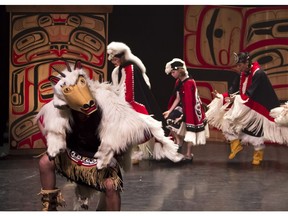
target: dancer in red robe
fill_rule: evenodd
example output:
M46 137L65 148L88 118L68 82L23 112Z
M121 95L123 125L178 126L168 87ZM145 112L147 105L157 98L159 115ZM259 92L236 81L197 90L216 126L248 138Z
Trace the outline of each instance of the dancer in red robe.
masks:
M274 118L270 116L270 110L280 105L278 98L265 72L261 69L259 63L251 61L249 53L245 52L241 52L235 55L236 59L237 69L240 73L239 82L235 82L228 93L220 94L218 93L216 98L208 105L209 109L206 113L209 124L210 124L221 130L226 138L230 143L231 152L228 159L233 159L243 148L243 144L250 144L254 147L254 151L252 163L254 165L259 165L263 159L265 145L264 142L268 140L269 141L276 142L280 144L287 143L287 135L285 135L285 129L277 126L274 121ZM219 100L220 97L224 100Z
M188 72L186 68L185 62L178 58L174 58L174 59L166 64L165 72L172 75L176 80L175 87L172 95L169 101L168 108L163 114L166 119L168 126L167 126L171 131L172 136L175 138L176 143L180 146L182 146L184 140L187 144L187 150L185 155L185 159L192 160L193 156L192 151L192 146L206 144L206 138L209 137L209 133L208 126L205 114L200 97L199 96L198 91L195 80L189 77Z
M142 61L136 56L132 53L130 49L125 43L112 41L107 47L108 60L113 63L115 67L111 74L112 83L116 86L123 86L125 90L125 99L132 107L136 111L143 114L150 115L155 119L162 122L162 126L165 122L161 110L151 90L151 87L149 79L146 73L146 68ZM132 157L132 163L137 164L143 159L151 158L154 146L151 141L138 146L133 148ZM163 128L165 132L165 127L163 127Z

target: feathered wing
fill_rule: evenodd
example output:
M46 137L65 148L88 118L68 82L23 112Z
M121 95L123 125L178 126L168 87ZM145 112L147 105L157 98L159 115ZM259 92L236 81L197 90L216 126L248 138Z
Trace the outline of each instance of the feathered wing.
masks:
M247 128L250 130L261 131L261 125L263 125L263 133L264 139L268 141L273 142L280 144L288 144L288 127L282 127L275 123L274 119L269 119L263 115L262 115L243 104L244 102L238 94L235 98L233 105L233 109L231 109L225 114L224 118L228 121L234 122L235 127L229 129L239 132L243 128ZM251 125L251 119L255 120Z
M146 141L154 136L158 142L155 145L153 155L155 159L160 159L166 157L175 162L180 161L184 156L178 153L177 152L178 146L174 142L164 135L161 123L150 116L141 114L135 111L126 101L121 92L119 92L119 88L107 83L100 83L97 81L91 83L91 90L98 104L102 111L102 117L99 128L99 135L101 140L101 144L95 156L98 160L97 168L102 168L108 165L115 154L128 153L125 155L126 159L122 162L127 164L127 158L131 159L129 154L129 150L132 145L136 145ZM62 110L54 107L52 100L41 108L35 120L42 118L42 122L45 129L47 144L47 152L51 157L55 157L62 149L66 149L66 132L71 131L69 123L71 113L68 109Z
M93 93L99 106L102 110L102 118L99 132L101 140L101 144L95 156L97 158L101 158L104 160L99 164L99 168L108 164L111 158L111 151L118 153L124 152L127 150L128 146L140 144L153 136L161 143L161 152L155 152L154 157L158 159L166 157L175 162L181 160L183 156L177 153L178 146L171 140L167 137L164 136L164 132L161 123L154 119L150 116L141 114L137 112L126 102L124 97L120 97L115 91L117 91L117 87L104 83L98 83L96 82L93 88Z
M227 140L231 140L236 139L234 138L238 136L235 133L235 131L230 131L231 123L224 118L225 115L229 109L230 103L227 103L223 104L224 98L222 94L218 94L211 102L208 106L208 109L205 114L209 125L213 126L214 127L223 132L223 134Z
M41 108L39 112L36 116L36 121L41 119L41 123L43 126L44 130L44 134L46 134L47 148L47 152L49 156L54 157L62 150L66 149L66 132L71 130L69 123L70 111L68 110L62 110L55 108L53 104L53 100L52 100Z
M183 155L178 153L178 145L173 142L170 138L166 137L162 128L162 124L161 122L154 119L153 117L139 113L140 116L143 120L148 126L151 134L155 137L155 140L153 152L153 157L157 160L164 158L168 157L167 158L174 162L178 162L182 160L184 156Z
M270 110L270 113L269 113L272 118L274 118L275 123L279 125L279 126L283 126L288 127L288 101L283 105L282 105L279 107L273 108L275 109Z
M210 125L220 130L222 130L223 120L224 115L226 111L225 110L223 106L223 97L220 93L219 96L213 99L209 105L208 104L208 109L205 114L208 122Z
M99 129L99 134L101 141L98 151L95 156L98 160L97 164L98 168L102 168L106 166L110 161L114 153L119 154L125 153L130 145L138 143L142 143L145 138L145 133L149 135L149 129L145 123L139 116L125 100L125 97L120 96L119 92L117 87L107 83L103 83L95 82L92 88L92 92L99 106L102 111L102 117Z

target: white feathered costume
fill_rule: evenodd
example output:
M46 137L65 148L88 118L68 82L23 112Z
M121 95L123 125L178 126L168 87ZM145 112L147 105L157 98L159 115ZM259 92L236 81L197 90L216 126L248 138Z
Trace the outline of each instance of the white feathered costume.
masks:
M288 127L288 100L287 102L279 107L277 107L271 110L270 112L270 116L274 118L275 123L281 126L283 126Z
M218 93L208 106L208 110L206 113L207 118L210 125L222 131L224 136L228 140L232 140L237 139L238 135L243 127L247 127L249 122L248 120L252 118L252 115L255 120L255 124L249 126L259 129L258 126L263 124L264 137L264 141L272 142L280 144L288 145L288 102L284 103L286 104L272 109L269 114L273 119L273 121L269 120L266 118L262 117L254 111L247 107L243 105L240 96L236 95L233 107L229 109L230 102L223 103L224 100L223 95ZM231 119L234 119L234 124L231 124Z
M71 121L71 111L63 93L63 86L73 86L80 75L84 77L88 85L92 95L97 105L102 111L102 117L98 131L101 142L97 152L94 156L97 160L97 168L100 169L104 168L108 165L115 154L126 151L129 146L141 143L147 139L147 131L150 137L155 137L156 141L154 148L153 157L158 160L166 157L172 161L177 162L183 159L183 155L177 153L178 146L169 138L164 136L164 132L162 128L161 122L157 121L150 116L141 114L135 111L125 100L123 87L119 86L114 86L108 83L101 83L89 79L84 70L80 68L75 68L71 73L66 68L58 78L57 83L52 84L54 91L54 96L53 100L43 106L36 117L36 119L42 119L42 123L45 127L43 133L45 134L47 142L47 152L49 156L54 157L62 150L66 149L66 133L70 131L69 118Z

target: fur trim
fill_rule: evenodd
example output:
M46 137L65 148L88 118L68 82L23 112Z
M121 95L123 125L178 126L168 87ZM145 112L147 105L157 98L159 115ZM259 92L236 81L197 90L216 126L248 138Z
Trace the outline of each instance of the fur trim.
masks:
M175 162L181 161L184 155L177 153L178 145L174 144L168 137L165 137L161 122L158 121L148 115L144 115L137 112L126 102L123 92L119 86L115 86L107 83L99 83L98 80L90 83L91 92L102 112L102 117L99 128L99 135L101 140L101 144L98 149L94 157L97 158L97 168L100 169L107 167L113 156L127 151L130 146L145 142L148 138L155 137L155 139L161 143L161 154L156 151L153 157L158 159L166 157ZM41 109L36 118L39 119L42 115L44 118L43 122L47 135L47 153L54 158L62 149L66 149L66 131L70 131L69 120L71 114L69 110L62 110L58 109L53 106L53 101L51 101Z
M109 55L109 60L110 60L117 54L124 53L125 59L127 61L131 61L135 63L140 69L144 78L145 81L149 87L150 89L151 87L151 85L148 77L146 74L146 68L140 59L132 53L129 47L125 44L121 42L111 42L107 47L107 52Z
M270 111L270 116L274 118L275 123L276 123L280 126L284 126L288 127L288 102L285 103L285 104L275 108Z
M66 132L70 132L71 128L69 123L69 119L71 114L69 109L65 110L61 110L54 107L53 102L53 100L48 103L42 107L42 108L36 116L36 121L40 119L40 117L43 121L42 123L44 127L43 135L44 134L46 134L47 148L47 152L49 156L54 157L61 151L66 149Z
M59 206L61 207L65 207L66 206L66 202L62 194L61 190L57 188L52 190L44 190L42 187L41 190L38 194L38 195L43 195L42 202L44 208L42 209L46 211L50 209L49 206L53 208L52 205L55 205L55 208ZM55 203L52 202L54 202L53 199L55 199Z
M99 106L102 110L102 117L100 129L100 137L103 138L101 142L114 143L116 139L119 146L114 144L111 146L118 154L122 151L126 150L126 143L140 143L145 140L143 132L145 131L149 133L149 129L148 127L138 114L125 100L125 98L119 97L113 90L114 87L106 83L97 84L97 82L94 86L94 94ZM119 125L119 128L115 123L116 121ZM113 134L113 136L110 135Z
M137 151L133 151L132 154L131 159L133 160L137 160L141 161L143 158L143 152L139 150Z
M166 64L165 68L165 72L168 76L170 74L173 68L172 69L172 64L176 62L181 62L183 64L183 68L185 72L186 75L188 75L188 73L185 62L181 59L177 58L173 58L172 60L167 63Z
M280 117L280 115L284 109L284 107L277 107L273 109L272 109L269 114L272 118L277 118L279 115Z
M264 138L262 137L256 137L243 133L240 135L241 143L242 144L246 145L250 144L256 147L257 146L264 145Z
M239 138L240 137L236 134L230 134L227 132L223 132L223 134L226 140L230 141L229 142Z
M281 144L288 144L288 127L281 127L286 125L283 114L281 117L282 108L276 108L271 110L270 115L271 117L275 118L275 123L264 116L244 105L247 100L242 100L239 95L235 96L235 99L232 107L228 110L229 103L223 104L223 96L219 94L217 98L213 99L211 103L208 106L209 110L205 113L209 124L218 129L222 131L226 139L230 141L238 138L241 133L241 130L249 126L248 130L254 130L258 131L261 130L261 126L263 125L264 140ZM263 141L252 140L247 138L251 144L256 143L260 143ZM252 119L253 119L254 123L250 125Z
M213 99L209 105L206 107L208 107L208 111L205 113L206 115L207 120L210 125L218 129L219 130L226 130L223 128L227 128L227 122L225 122L224 116L227 111L228 108L227 107L231 104L227 103L226 102L223 106L223 100L224 100L223 96L224 95L218 94L218 99L217 97Z
M125 88L126 90L125 86L126 74L123 68L122 71L119 73L122 73L122 76L120 82L118 83L119 66L117 66L112 72L111 77L112 83L115 87L116 89L117 87L117 91L121 92L124 98L125 98Z
M113 85L120 85L120 83L118 83L119 68L119 66L118 66L114 68L111 74L111 80Z
M142 159L149 159L153 158L153 147L155 142L155 138L154 137L152 138L146 142L138 145L139 150L142 154Z
M122 53L127 54L127 53L131 53L131 51L129 47L124 43L120 42L114 42L114 41L109 44L108 44L107 48L108 60L111 61L113 57Z
M206 144L206 132L205 130L197 133L189 131L186 132L184 140L186 142L191 142L193 146L198 145L202 145Z
M153 158L158 159L164 158L166 157L172 161L174 162L178 162L183 159L183 155L178 153L177 154L178 146L178 145L173 142L170 138L165 136L164 134L164 130L162 128L162 124L161 122L156 120L150 116L148 115L140 114L139 112L140 117L145 121L149 128L151 133L155 139L156 141L154 145ZM159 145L158 142L161 143L161 148L158 148L157 145ZM158 151L161 149L162 153Z
M162 143L162 147L166 157L175 162L179 161L182 159L177 152L178 146L173 143L169 138L165 137L162 127L162 123L156 120L150 116L138 113L121 97L117 97L112 91L107 89L112 89L115 87L108 84L102 83L101 84L94 86L95 90L95 97L100 107L103 107L103 115L101 123L100 135L101 139L103 137L101 145L95 155L96 158L103 158L104 162L104 167L109 160L110 162L110 156L109 152L112 151L118 153L125 151L128 145L133 145L143 143L147 139L147 135L151 137L153 136ZM115 122L118 122L120 127L115 128ZM114 143L116 139L117 143ZM107 155L104 158L103 155ZM102 167L102 164L98 165Z

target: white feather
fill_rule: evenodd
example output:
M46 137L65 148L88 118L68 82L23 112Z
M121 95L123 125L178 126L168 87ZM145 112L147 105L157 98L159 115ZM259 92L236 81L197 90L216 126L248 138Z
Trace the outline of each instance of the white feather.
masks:
M159 148L154 149L154 158L159 159L166 157L175 162L177 162L183 159L183 155L177 153L178 146L171 140L167 137L165 137L161 122L158 121L148 115L144 115L137 112L126 102L123 91L119 86L115 86L108 83L100 83L97 81L89 81L90 89L98 105L102 112L102 117L99 128L99 135L101 140L101 144L94 156L97 160L97 168L101 169L107 166L115 154L124 152L128 150L129 146L141 144L149 138L155 137L157 141L161 143ZM53 102L54 98L52 101L43 106L36 118L44 117L44 125L46 133L47 145L48 146L47 151L49 155L54 157L62 150L66 148L66 132L71 130L69 123L69 119L71 122L71 113L69 109L63 110L54 107Z

